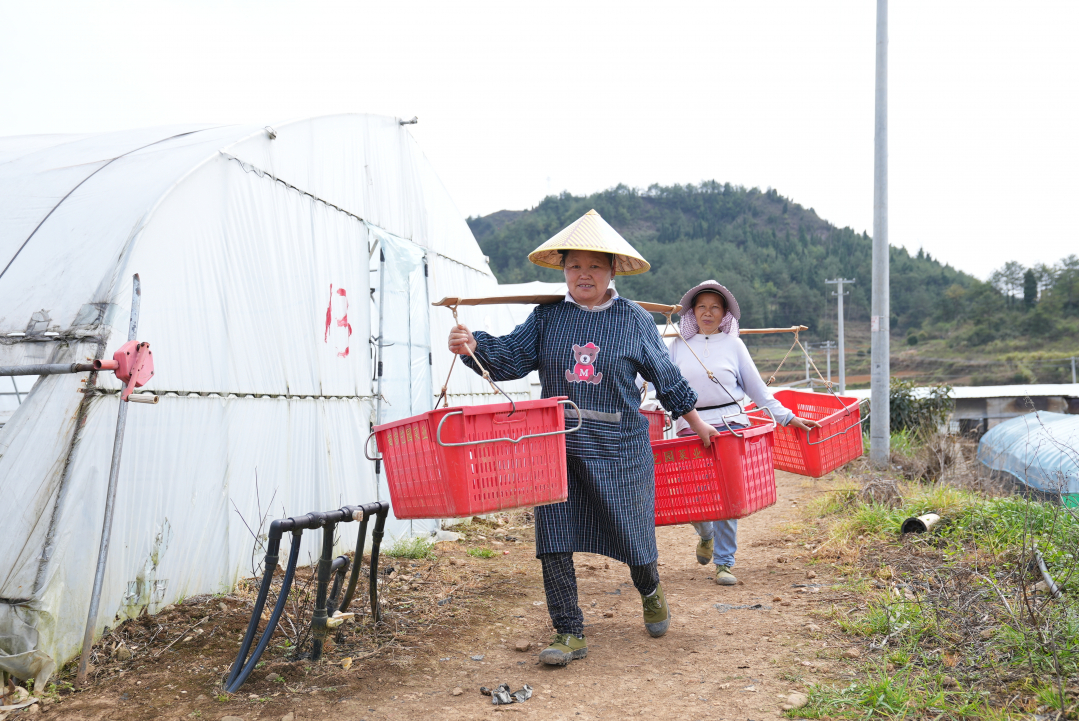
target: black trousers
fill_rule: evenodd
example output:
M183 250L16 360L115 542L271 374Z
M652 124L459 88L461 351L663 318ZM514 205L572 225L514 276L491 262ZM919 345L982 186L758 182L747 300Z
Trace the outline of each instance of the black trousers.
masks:
M557 633L583 636L584 616L578 604L578 593L572 553L550 553L540 555L547 604L551 619ZM631 580L639 593L646 596L652 594L657 588L659 581L657 562L630 567Z

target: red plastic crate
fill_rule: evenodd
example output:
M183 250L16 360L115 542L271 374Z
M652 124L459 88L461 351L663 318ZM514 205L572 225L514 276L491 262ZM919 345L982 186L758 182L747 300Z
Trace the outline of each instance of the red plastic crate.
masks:
M516 413L511 417L509 403L443 408L375 427L376 442L384 462L394 516L401 519L462 517L508 509L558 503L568 499L565 434L521 438L527 435L565 431L564 397L516 402ZM435 443L440 422L442 443L470 443L452 448ZM475 443L495 439L522 439L516 442Z
M797 474L818 478L861 456L863 452L859 402L857 398L795 390L779 390L774 393L775 399L799 417L814 420L821 424L821 428L806 432L798 428L778 426L775 431L775 468ZM750 405L746 410L751 410L755 407Z
M645 416L649 424L649 438L651 442L663 440L665 431L670 427L668 424L668 417L665 411L661 410L649 410L641 409L640 413Z
M770 420L751 417L751 427L721 432L720 437L714 437L707 449L696 435L651 443L655 467L655 522L657 526L681 524L688 522L739 519L776 503L776 486L773 459L773 431L775 424Z

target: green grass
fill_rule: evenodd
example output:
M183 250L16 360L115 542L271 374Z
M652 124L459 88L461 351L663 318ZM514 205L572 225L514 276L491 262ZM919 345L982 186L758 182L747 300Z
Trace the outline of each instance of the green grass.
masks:
M470 548L466 553L470 556L478 558L490 558L496 555L492 549L486 548Z
M424 559L428 558L432 555L434 547L434 543L429 539L421 537L414 537L412 538L401 538L397 540L388 548L384 552L385 555L396 558L413 559Z
M900 719L965 719L970 718L999 719L1008 715L1002 710L993 708L984 693L964 688L962 684L951 688L943 686L944 675L922 670L888 672L880 669L864 668L859 679L842 688L832 688L822 685L812 686L809 691L809 703L803 708L787 713L789 717L812 718L873 719L877 718Z
M904 485L904 504L897 508L860 502L855 488L841 488L817 497L809 506L810 513L831 520L829 533L833 538L851 539L863 536L880 541L897 538L903 521L910 517L934 512L943 518L935 533L956 544L977 546L985 551L1000 553L1017 549L1025 538L1032 540L1043 554L1052 573L1063 575L1075 565L1077 559L1069 549L1079 548L1079 517L1053 504L1029 500L1016 496L988 499L976 493L945 485Z
M1056 674L1059 665L1068 697L1069 719L1077 719L1074 692L1079 672L1079 609L1073 584L1062 600L1040 605L1038 624L1032 624L1020 604L1019 585L1029 586L1041 577L1035 572L1016 573L1032 542L1042 552L1052 575L1060 582L1073 576L1079 547L1079 517L1056 505L1013 496L994 498L940 484L900 483L904 502L897 508L861 502L857 486L841 487L817 497L806 509L833 548L846 547L842 568L853 571L842 587L856 592L861 607L832 607L831 619L875 660L855 670L856 679L839 689L820 684L811 688L809 705L786 715L793 717L851 719L1002 719L1051 712L1061 706ZM947 595L919 591L912 599L897 597L891 588L876 588L876 578L898 583L927 578L918 574L911 578L895 551L911 543L898 533L903 519L931 512L941 515L940 525L916 542L938 556L933 588L951 573L970 569L992 580L1010 600L1019 617L1011 616L989 583L974 577L968 582L985 587L979 601L959 605ZM988 637L979 635L979 629L992 629Z

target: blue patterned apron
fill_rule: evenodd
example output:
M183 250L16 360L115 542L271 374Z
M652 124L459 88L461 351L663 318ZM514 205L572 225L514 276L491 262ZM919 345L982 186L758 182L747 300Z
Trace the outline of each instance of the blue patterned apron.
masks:
M537 555L559 552L584 552L600 554L636 566L657 560L654 519L654 476L647 421L639 412L640 396L635 381L637 373L654 386L663 405L676 418L694 408L697 397L670 358L651 316L631 301L619 297L605 310L590 311L568 302L538 306L526 320L507 336L497 337L476 331L477 354L496 381L522 378L533 370L539 370L543 397L568 396L582 411L582 429L567 436L568 501L535 508ZM576 425L576 414L567 406L567 426ZM463 362L478 372L472 360L465 355Z

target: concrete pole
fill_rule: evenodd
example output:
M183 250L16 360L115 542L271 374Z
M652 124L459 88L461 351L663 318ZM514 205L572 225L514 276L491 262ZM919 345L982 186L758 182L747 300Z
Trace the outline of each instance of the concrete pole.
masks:
M809 351L812 346L808 343L804 344L806 352L804 360L805 360L805 372L807 389L811 391L813 390L812 380L810 374L810 370Z
M831 294L837 297L838 301L838 370L839 377L838 382L840 394L845 393L845 346L844 323L844 295L846 294L843 289L844 284L853 284L856 280L839 278L832 280L825 280L826 284L836 284L838 289Z
M1073 356L1071 359L1071 364L1072 382L1074 385L1077 381L1076 368L1076 358Z
M887 213L887 16L887 0L877 0L875 113L874 172L874 218L872 255L871 352L871 412L870 463L879 469L888 468L890 454L890 426L889 387L890 383L889 342L890 321L889 252Z

